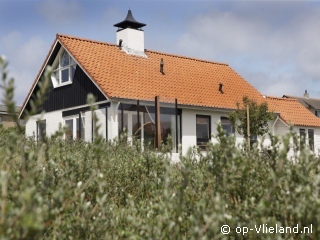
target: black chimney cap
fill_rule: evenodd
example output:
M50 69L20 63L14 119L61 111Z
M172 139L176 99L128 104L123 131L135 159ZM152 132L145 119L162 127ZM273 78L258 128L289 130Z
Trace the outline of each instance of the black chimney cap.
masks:
M123 21L113 25L114 27L123 28L121 29L130 28L136 29L146 26L146 24L138 22L134 19L132 14L131 10L128 10L128 13L126 19Z

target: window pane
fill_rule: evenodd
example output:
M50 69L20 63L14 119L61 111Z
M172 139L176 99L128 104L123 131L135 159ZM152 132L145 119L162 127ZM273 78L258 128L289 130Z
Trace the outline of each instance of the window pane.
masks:
M79 118L76 118L76 138L79 139L81 138L80 133L80 127Z
M150 146L150 148L154 148L155 147L156 131L156 126L153 119L155 119L155 115L154 113L150 113L147 111L145 112L143 114L143 120L144 126L143 124L144 138L144 143L145 147ZM147 108L145 109L147 110Z
M54 74L55 77L58 83L59 83L60 77L59 71L55 71Z
M125 113L124 111L123 116L123 129L122 127L122 123L121 110L119 110L118 113L118 128L119 134L122 132L127 132L128 130L128 113Z
M209 138L210 133L209 132L209 117L201 117L197 116L196 130L197 134L197 138Z
M134 113L133 111L132 116L132 134L136 139L140 139L141 137L141 126L142 116L140 112L140 116L139 123L141 125L138 125L138 117L137 113Z
M73 81L75 73L76 67L76 65L72 66L70 68L70 73L71 79L69 80Z
M46 122L45 120L43 121L39 121L38 124L38 140L42 141L46 133Z
M314 151L314 130L312 129L308 129L308 133L309 147L311 151Z
M64 67L69 65L69 54L66 52L64 52L61 60L61 67Z
M305 139L306 135L305 129L299 129L300 139L300 148L303 148L305 144L306 138Z
M73 139L73 119L69 119L71 120L66 120L65 122L67 126L66 137L66 139Z
M76 63L72 57L70 55L70 65L72 65L76 64Z
M199 148L205 149L206 144L209 142L211 136L210 121L210 116L196 116L196 129L197 141L197 145L201 147Z
M228 119L230 118L225 117L221 117L221 125L226 134L226 136L229 136L230 134L234 134L233 126L232 125L230 120Z
M68 68L66 69L61 70L61 82L64 83L69 81L69 69Z
M163 114L161 112L160 116L161 134L161 139L164 144L168 145L168 144L172 144L172 149L175 149L176 137L176 132L175 115ZM170 143L169 138L171 138L171 143Z

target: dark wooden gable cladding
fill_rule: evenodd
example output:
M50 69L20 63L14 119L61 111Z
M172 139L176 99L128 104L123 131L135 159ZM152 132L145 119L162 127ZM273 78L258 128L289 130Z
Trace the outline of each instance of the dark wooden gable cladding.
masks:
M105 96L101 92L89 78L79 66L77 65L72 84L70 84L55 88L52 86L48 89L47 98L44 103L42 109L48 112L74 107L87 104L87 94L92 93L95 97L97 102L101 101L106 100Z
M106 100L106 98L81 68L77 65L72 83L70 84L54 88L50 79L50 86L47 91L46 95L46 99L43 104L39 107L37 112L39 113L44 110L44 111L48 112L65 109L87 104L87 96L90 92L95 96L96 102ZM58 42L50 57L48 61L48 65L52 65L62 45ZM34 99L37 91L39 90L38 83L32 94L31 99ZM28 103L26 107L27 110L30 110L30 103Z

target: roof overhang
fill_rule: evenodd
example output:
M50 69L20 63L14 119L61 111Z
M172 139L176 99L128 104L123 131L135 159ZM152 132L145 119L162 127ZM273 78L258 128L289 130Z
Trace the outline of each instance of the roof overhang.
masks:
M194 110L216 111L225 112L229 112L236 109L231 109L215 107L201 106L192 105L184 104L180 104L178 99L178 108ZM112 98L109 100L116 102L121 102L129 104L136 104L138 100L139 99L131 99L123 98L115 97L117 98ZM155 100L139 100L139 104L142 105L154 105ZM175 105L175 102L160 102L161 106L164 107L171 107Z

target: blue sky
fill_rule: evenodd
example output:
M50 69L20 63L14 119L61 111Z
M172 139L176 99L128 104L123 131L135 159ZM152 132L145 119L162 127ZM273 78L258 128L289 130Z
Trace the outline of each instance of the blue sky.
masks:
M136 20L148 24L145 28L145 48L162 52L170 53L227 63L239 74L263 94L272 96L293 95L302 96L307 89L311 97L320 98L320 2L314 1L186 1L179 0L161 1L152 0L146 1L68 0L0 0L0 54L6 56L9 61L9 76L14 77L17 88L15 98L18 105L22 104L58 32L64 34L112 43L116 42L116 29L112 25L123 20L130 7Z

